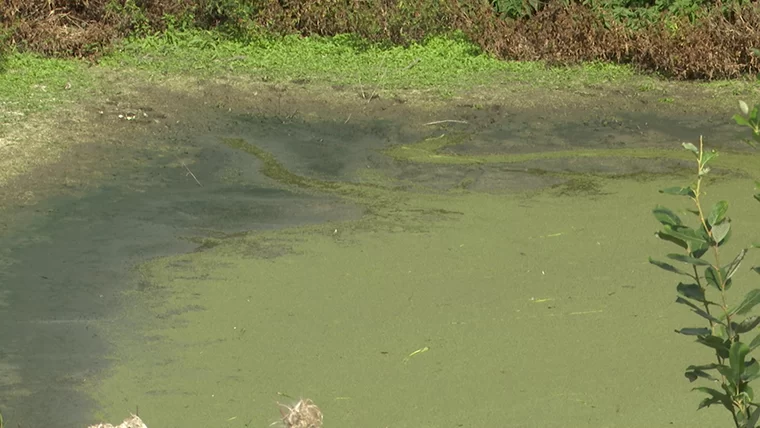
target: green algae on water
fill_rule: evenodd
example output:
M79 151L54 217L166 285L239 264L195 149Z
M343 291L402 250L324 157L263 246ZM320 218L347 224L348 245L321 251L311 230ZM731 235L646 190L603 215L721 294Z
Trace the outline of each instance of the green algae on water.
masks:
M610 149L582 149L547 151L539 150L529 153L468 155L464 154L443 153L443 149L462 143L466 136L460 134L454 137L442 136L425 139L417 143L392 145L382 153L397 160L418 163L441 164L515 164L524 162L556 159L601 158L639 159L661 160L665 159L678 160L690 160L690 154L678 149L632 148ZM726 171L734 171L751 176L757 176L760 162L754 156L739 152L735 153L723 151L715 161L715 165Z
M142 268L154 291L133 295L135 306L145 308L143 340L120 348L116 370L100 386L97 397L107 415L122 415L125 406L139 405L141 418L157 426L263 426L279 419L275 402L283 399L279 393L318 401L330 426L445 426L452 423L479 426L499 421L499 426L593 426L648 427L669 424L688 426L720 419L710 411L695 413L680 374L683 347L673 347L671 325L681 324L680 314L663 311L672 291L660 284L666 279L640 256L660 248L656 239L640 232L653 227L648 209L669 198L656 192L667 182L605 181L602 195L595 199L538 195L530 198L469 193L453 195L418 195L395 209L413 212L442 210L462 214L442 217L420 229L400 216L394 218L396 229L371 227L373 218L363 228L351 223L328 225L238 236L206 251L153 260ZM740 220L755 208L750 198L741 198L744 180L722 183L713 190L738 201L732 209ZM273 258L251 257L249 244L264 239L286 241L293 250ZM651 348L666 352L652 365ZM411 353L427 347L428 351L406 360ZM654 384L663 394L648 394ZM623 330L628 340L617 340ZM545 413L547 399L553 410Z

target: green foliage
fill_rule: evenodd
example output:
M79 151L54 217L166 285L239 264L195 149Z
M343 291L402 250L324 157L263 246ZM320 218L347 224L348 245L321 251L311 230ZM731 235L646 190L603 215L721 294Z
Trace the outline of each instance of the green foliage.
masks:
M163 14L162 20L166 28L166 33L189 31L195 29L195 14L191 11L186 11L178 16L171 14Z
M760 143L760 119L758 116L760 108L760 105L756 105L750 110L749 106L744 101L740 101L740 106L741 114L737 114L733 116L734 121L741 126L745 126L751 129L752 133L752 140L745 140L746 143L756 148L758 143Z
M250 37L251 33L257 34L259 30L256 27L254 19L259 13L259 8L255 1L245 0L207 0L203 5L199 12L203 19L203 28L216 28L223 33L237 39L246 40Z
M544 5L548 3L548 0L491 0L492 4L495 9L503 18L520 19L526 18L531 16L542 9Z
M590 7L594 10L624 24L631 29L637 30L662 21L673 35L677 34L679 27L678 23L684 19L694 24L701 18L707 16L709 12L715 8L719 8L725 17L729 17L736 7L749 3L749 0L729 0L725 2L716 2L712 0L583 0L582 4Z
M141 36L153 33L152 26L144 8L134 0L126 0L123 2L116 0L111 0L105 5L106 17L112 17L121 22L121 26L129 30L134 36Z
M696 209L689 211L697 216L696 227L688 226L674 211L658 205L652 212L661 225L661 229L655 236L680 248L680 252L668 254L668 258L685 265L682 269L672 264L649 258L650 263L662 269L689 278L684 282L678 282L676 303L685 305L707 325L702 327L686 327L675 331L680 334L695 337L697 342L711 349L715 356L715 363L688 366L684 375L692 382L700 379L710 381L720 388L699 386L692 389L708 394L699 404L699 409L717 404L729 411L737 428L755 428L760 418L760 404L756 403L750 383L760 376L760 363L749 353L760 345L760 334L756 335L748 345L740 336L755 330L760 324L760 316L747 316L760 302L760 289L750 290L737 304L729 304L728 292L731 288L734 276L748 252L748 248L741 249L727 264L721 248L731 238L731 221L728 216L729 202L721 200L715 203L707 210L703 200L703 180L710 172L710 162L718 156L717 151L705 151L701 139L698 147L688 142L682 146L695 157L697 166L695 182L686 187L670 187L660 192L688 198ZM751 111L743 100L740 104L742 114L733 117L739 125L750 127L755 142L760 141L760 123L758 119L759 103ZM760 193L754 197L760 201ZM760 269L752 268L759 273Z
M676 18L687 18L690 22L694 22L699 18L705 15L715 4L713 0L583 0L581 3L601 13L605 13L620 22L625 22L629 27L639 28L663 19L667 21ZM491 4L503 18L521 19L530 17L543 8L550 0L491 0ZM733 4L743 4L748 0L734 0L720 6L727 12ZM563 4L568 4L570 0L563 0Z

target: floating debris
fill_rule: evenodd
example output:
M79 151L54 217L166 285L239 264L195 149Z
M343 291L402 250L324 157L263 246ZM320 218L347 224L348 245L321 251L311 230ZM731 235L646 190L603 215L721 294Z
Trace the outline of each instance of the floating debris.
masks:
M105 424L103 423L89 426L88 428L148 428L144 423L138 416L133 414L128 418L123 421L120 425L116 426L109 424Z
M281 406L282 422L285 428L322 428L323 424L323 416L321 410L309 399L302 399L292 407L278 403Z

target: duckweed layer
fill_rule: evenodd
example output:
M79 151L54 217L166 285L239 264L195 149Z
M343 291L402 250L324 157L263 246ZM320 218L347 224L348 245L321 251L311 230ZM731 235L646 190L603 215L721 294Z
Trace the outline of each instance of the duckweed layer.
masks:
M146 286L131 295L133 316L145 319L141 339L121 345L113 374L94 391L103 408L102 419L117 420L138 405L141 418L156 426L265 426L279 419L276 404L308 396L321 406L330 427L546 426L591 426L630 427L716 425L725 416L717 410L695 412L696 399L681 372L702 351L687 340L676 341L672 329L693 320L688 312L673 305L672 277L648 265L646 257L666 251L652 235L656 225L649 213L654 204L674 202L656 191L674 182L597 181L596 197L502 196L463 193L446 195L407 195L360 221L237 236L195 253L153 260L141 268ZM730 181L711 191L732 201L737 232L756 229L751 181ZM368 188L317 181L290 174L262 151L260 158L267 173L297 187L339 192L353 198ZM373 198L392 190L376 189Z
M538 151L530 153L475 155L467 155L444 153L443 149L461 143L465 137L461 135L449 136L443 136L426 139L414 144L393 145L383 153L397 160L419 163L436 164L515 164L528 161L572 158L606 158L668 160L693 160L692 154L677 147L670 149L641 148L601 149L580 149L549 151ZM746 154L721 151L720 156L715 163L716 167L739 172L755 176L758 170L758 162L756 158Z

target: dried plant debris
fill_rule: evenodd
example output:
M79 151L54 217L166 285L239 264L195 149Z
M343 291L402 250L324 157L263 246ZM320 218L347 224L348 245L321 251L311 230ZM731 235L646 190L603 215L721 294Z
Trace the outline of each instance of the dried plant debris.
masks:
M282 417L281 421L284 427L289 428L322 428L323 424L323 416L321 411L311 399L301 399L292 407L280 403Z
M120 425L115 426L111 424L103 423L98 424L89 426L88 428L147 428L147 426L138 416L133 414L128 418L123 421Z

